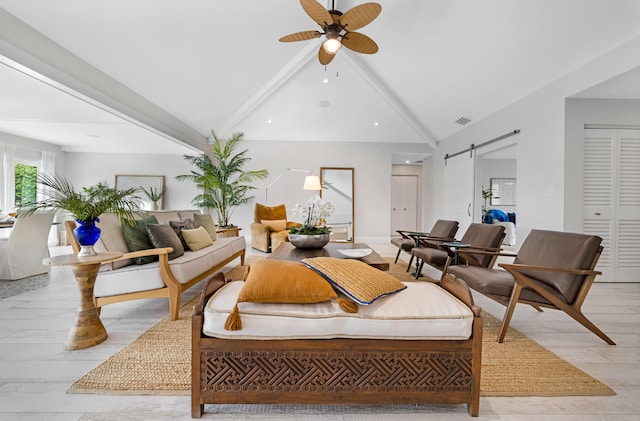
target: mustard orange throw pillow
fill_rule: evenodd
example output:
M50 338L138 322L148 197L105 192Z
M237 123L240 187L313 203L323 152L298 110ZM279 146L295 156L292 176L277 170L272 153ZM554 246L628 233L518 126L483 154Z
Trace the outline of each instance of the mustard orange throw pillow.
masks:
M329 283L320 275L299 262L280 260L265 259L250 264L244 276L244 285L238 296L236 305L227 319L224 330L234 331L242 329L237 303L243 302L266 303L317 303L337 299L337 295ZM337 300L344 311L357 312L357 307L353 308L354 303L342 302L345 300Z

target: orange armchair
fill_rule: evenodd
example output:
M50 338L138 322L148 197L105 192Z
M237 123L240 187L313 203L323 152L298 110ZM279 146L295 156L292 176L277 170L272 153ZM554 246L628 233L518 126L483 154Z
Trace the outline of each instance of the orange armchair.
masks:
M274 250L281 244L288 241L288 233L290 228L296 226L300 226L301 224L294 222L287 221L286 208L284 204L273 206L268 206L257 203L254 212L254 221L250 227L252 248L269 253Z

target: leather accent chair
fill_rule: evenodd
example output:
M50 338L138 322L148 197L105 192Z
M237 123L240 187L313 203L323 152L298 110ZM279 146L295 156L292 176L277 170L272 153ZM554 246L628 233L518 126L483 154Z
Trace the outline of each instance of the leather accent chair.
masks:
M459 227L458 221L444 220L439 219L435 223L430 232L423 237L425 239L442 240L442 241L454 239ZM401 235L401 237L392 239L391 243L399 248L394 262L396 264L402 250L410 254L416 243L415 239L410 236L411 231L401 230L396 231Z
M254 212L254 221L250 227L252 248L269 253L284 242L288 242L288 233L290 228L294 226L302 226L299 223L287 221L286 208L284 204L273 206L268 206L257 203Z
M460 250L466 251L462 260L471 260L477 265L483 267L492 267L497 257L492 255L471 253L471 251L488 251L495 252L501 250L500 246L505 235L505 231L504 227L500 225L473 223L468 227L460 242L471 245L468 249L459 249L458 252L460 256ZM411 251L412 257L409 264L408 271L414 257L420 260L416 273L416 278L418 277L425 263L438 269L443 271L447 264L451 264L452 250L448 247L440 245L437 248L433 247L421 247L415 248Z
M7 280L14 280L50 272L50 266L42 263L43 259L50 257L48 245L48 239L55 212L36 212L28 216L19 216L15 222L11 232L7 238L0 239L0 279Z
M503 269L493 269L469 264L446 267L446 273L452 274L466 282L470 288L502 304L507 306L497 341L502 343L517 303L522 303L530 305L541 312L543 307L561 310L580 323L610 345L616 345L610 338L583 315L581 308L595 279L601 272L594 270L603 249L600 237L586 234L551 231L533 229L526 238L512 264L502 263L497 264Z

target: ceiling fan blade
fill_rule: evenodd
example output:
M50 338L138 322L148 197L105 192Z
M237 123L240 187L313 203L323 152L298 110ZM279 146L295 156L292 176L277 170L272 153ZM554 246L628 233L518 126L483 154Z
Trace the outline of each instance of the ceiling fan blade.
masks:
M367 36L360 33L354 32L349 32L343 37L342 41L342 45L352 50L360 53L369 54L373 54L378 52L378 46L372 39Z
M333 20L328 10L315 0L300 0L301 5L307 14L317 23L322 26L332 24Z
M340 25L348 31L353 31L361 28L367 25L375 19L381 13L381 5L374 3L365 3L354 7L341 16L339 20L340 21Z
M331 54L326 52L323 46L324 45L320 45L320 50L319 48L318 56L319 60L322 65L326 65L330 63L333 59L335 56L335 54Z
M321 33L317 31L312 30L310 31L305 31L294 33L284 36L279 39L280 42L288 42L303 41L315 38L319 38L321 35Z

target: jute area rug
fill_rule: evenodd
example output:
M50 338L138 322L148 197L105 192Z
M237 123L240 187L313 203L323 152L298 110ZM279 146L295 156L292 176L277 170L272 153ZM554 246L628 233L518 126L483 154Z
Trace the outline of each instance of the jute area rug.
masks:
M179 320L171 322L167 316L125 348L114 355L71 385L67 393L111 394L124 395L190 395L191 315L199 295L182 306ZM616 395L612 389L569 363L516 330L509 327L504 343L499 344L495 341L501 321L483 311L484 326L482 360L481 390L482 396L565 396ZM406 263L394 264L391 258L390 263L390 273L404 281L416 281L405 271ZM241 279L246 267L238 266L225 275L229 279ZM251 258L245 262L250 264Z

